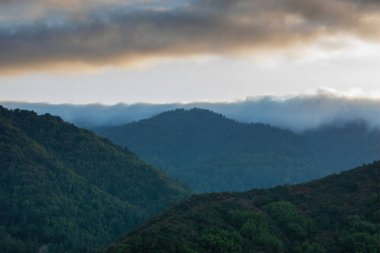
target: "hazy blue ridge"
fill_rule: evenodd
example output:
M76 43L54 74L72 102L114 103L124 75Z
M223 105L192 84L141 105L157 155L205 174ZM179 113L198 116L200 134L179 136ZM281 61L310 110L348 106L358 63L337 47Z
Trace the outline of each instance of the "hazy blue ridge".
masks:
M186 183L196 192L231 191L238 191L256 188L270 187L276 185L297 183L321 177L326 175L380 159L380 130L369 127L365 122L361 121L339 124L328 125L298 133L261 123L241 123L208 110L194 108L192 109L179 109L162 113L151 118L118 126L97 128L95 131L120 145L125 146L149 163L164 170L176 179Z

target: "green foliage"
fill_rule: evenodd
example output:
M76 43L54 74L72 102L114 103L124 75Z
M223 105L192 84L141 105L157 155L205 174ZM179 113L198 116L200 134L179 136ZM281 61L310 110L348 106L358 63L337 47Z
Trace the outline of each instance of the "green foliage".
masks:
M243 252L241 246L242 242L242 238L240 234L236 232L217 229L206 229L201 236L200 243L205 252L214 253L228 253L232 252L239 253Z
M297 209L294 205L287 201L279 201L268 204L265 208L271 217L284 229L286 233L288 233L289 237L297 239L305 239L311 231L313 226L311 220L303 216Z
M377 231L379 231L379 227L374 224L362 219L359 215L348 215L346 219L346 230L350 232L356 231L359 232L359 231L362 232L374 233Z
M367 233L361 232L352 232L354 233L349 233L343 234L340 238L339 245L340 243L340 252L349 253L378 253L379 251L380 244L379 238L379 234L371 235Z
M324 247L318 243L312 242L303 242L301 245L297 246L295 252L298 253L325 253Z
M120 252L147 253L163 252L167 253L188 252L235 252L254 253L258 252L321 253L327 252L332 253L372 253L379 252L379 221L374 218L374 213L379 209L373 206L380 190L378 180L380 176L380 161L370 165L300 185L278 187L266 190L257 190L241 193L216 193L194 196L160 215L141 228L128 235L107 250L108 253ZM348 187L354 184L357 190L353 191ZM179 250L178 244L185 245L185 249Z
M252 214L248 216L247 214L244 216L249 217L245 221L241 227L240 230L241 235L247 238L257 246L262 248L265 250L276 253L283 252L284 248L283 243L281 240L271 233L268 227L268 220L264 215L257 212L249 212Z
M265 214L259 212L244 210L245 211L238 210L234 210L230 212L229 217L231 224L239 228L240 234L252 242L257 246L271 252L283 252L283 242L273 234L269 231L269 221Z
M35 252L39 251L60 252L88 252L105 245L144 221L150 216L187 196L188 192L180 186L158 171L145 164L133 154L90 132L76 127L50 115L38 116L32 112L17 110L11 111L0 108L0 252Z
M374 253L379 251L380 245L380 224L374 224L362 219L359 215L349 215L346 219L345 229L342 234L339 238L339 244L341 252L354 253Z

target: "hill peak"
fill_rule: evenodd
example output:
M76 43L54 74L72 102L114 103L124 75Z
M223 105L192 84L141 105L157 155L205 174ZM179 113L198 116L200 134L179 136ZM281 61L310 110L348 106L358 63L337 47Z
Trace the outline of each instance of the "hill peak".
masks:
M151 120L166 119L174 117L179 121L185 121L198 120L202 121L204 120L211 121L216 120L235 121L227 118L221 114L214 112L210 110L197 107L186 109L188 108L179 108L161 113L151 118L146 120Z

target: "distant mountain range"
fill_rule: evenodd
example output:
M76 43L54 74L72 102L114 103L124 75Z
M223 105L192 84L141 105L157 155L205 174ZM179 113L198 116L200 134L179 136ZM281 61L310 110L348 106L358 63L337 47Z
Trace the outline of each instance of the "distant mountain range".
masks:
M189 191L159 171L146 164L129 151L113 144L89 131L64 122L60 118L49 115L38 116L36 113L20 110L11 111L0 107L0 251L5 253L32 252L90 252L114 240L151 216L189 195Z
M362 120L367 123L370 127L380 128L380 117L375 117L380 114L380 100L368 98L354 98L336 95L332 93L321 92L315 95L303 95L282 97L268 96L252 97L245 100L232 102L202 102L158 104L146 103L128 104L120 103L113 105L91 104L57 104L37 103L15 102L0 102L6 107L12 109L20 108L34 111L40 114L48 113L62 117L66 121L70 122L83 127L115 126L156 116L160 113L178 108L189 109L196 107L210 110L224 115L229 118L246 123L253 123L258 122L295 131L301 131L316 128L325 124L345 123L358 120Z
M208 110L198 109L169 111L148 119L119 126L97 128L98 132L109 137L123 148L87 130L79 128L49 114L39 116L33 112L21 110L8 110L0 106L0 215L0 251L5 253L42 252L92 252L104 248L117 238L147 221L150 217L191 196L190 190L139 159L131 150L151 163L186 183L199 192L241 190L303 181L345 169L352 165L379 159L379 131L361 121L323 126L319 128L298 133L264 124L240 123ZM183 252L187 253L230 252L288 252L292 253L355 252L377 253L379 242L379 161L367 166L305 184L239 193L217 193L195 196L154 218L110 247L106 252Z
M370 253L378 253L380 248L380 214L379 210L380 196L380 162L376 162L369 165L311 182L293 186L283 186L265 190L256 190L240 193L216 193L194 196L157 216L147 223L112 245L106 252L111 253L154 253L158 252L173 253L179 252L190 253L211 253L218 252L225 253L229 252L240 253L263 252L284 253L357 253L361 252Z
M298 133L259 123L240 123L208 110L193 108L195 109L179 109L162 113L154 117L125 125L97 128L96 132L133 151L145 161L165 171L177 179L188 184L196 192L238 191L256 188L269 187L280 184L292 184L320 177L369 162L380 159L380 130L368 127L366 123L359 121L342 124L328 125Z

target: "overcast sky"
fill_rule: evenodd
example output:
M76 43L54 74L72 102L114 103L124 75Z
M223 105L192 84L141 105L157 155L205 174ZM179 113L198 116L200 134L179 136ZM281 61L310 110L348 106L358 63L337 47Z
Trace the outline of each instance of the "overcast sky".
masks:
M282 96L314 93L323 90L351 97L380 98L380 0L221 0L133 0L129 1L111 0L58 1L54 0L0 0L0 101L13 101L84 104L97 102L106 104L143 102L160 103L206 101L234 101L261 95Z

